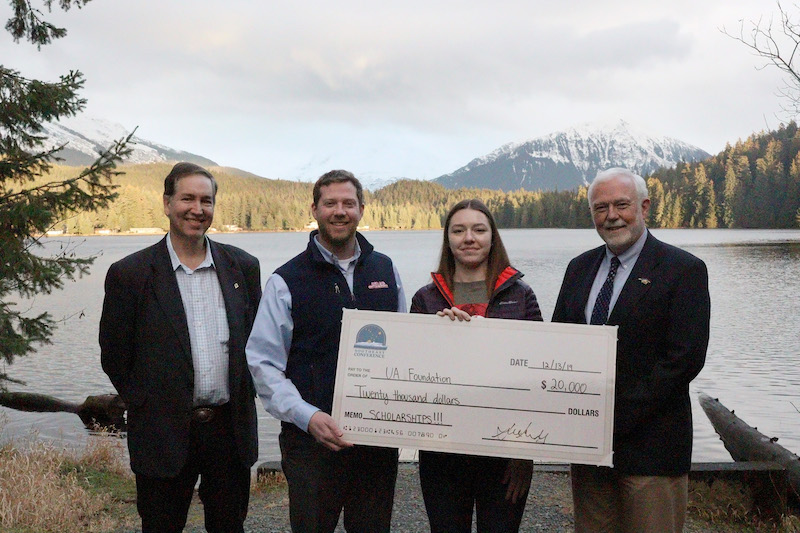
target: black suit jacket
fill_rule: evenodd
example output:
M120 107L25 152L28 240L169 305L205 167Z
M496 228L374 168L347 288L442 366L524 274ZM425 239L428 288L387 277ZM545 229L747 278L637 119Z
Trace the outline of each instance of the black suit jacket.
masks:
M691 465L692 435L692 417L688 385L703 367L709 338L710 304L707 269L702 261L689 253L662 242L648 233L644 247L609 317L608 325L618 325L614 434L614 468L628 475L676 475L688 472ZM586 324L585 311L590 291L605 252L605 245L574 258L568 266L554 312L553 322Z
M192 411L194 374L187 321L176 278L170 261L165 238L156 244L126 257L111 266L106 276L103 310L100 326L101 364L128 408L128 440L132 470L136 473L158 477L174 477L185 464L189 445L190 416ZM229 382L233 429L239 457L245 466L250 467L257 458L257 428L254 389L245 356L245 347L261 296L259 263L257 259L239 248L209 241L226 308L229 328Z

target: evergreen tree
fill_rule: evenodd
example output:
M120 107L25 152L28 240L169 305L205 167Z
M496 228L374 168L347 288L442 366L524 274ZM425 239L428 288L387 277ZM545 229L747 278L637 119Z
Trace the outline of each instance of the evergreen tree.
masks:
M800 151L798 151L795 156L791 164L786 181L785 192L781 195L783 199L783 204L781 212L780 226L788 228L791 227L797 227L796 214L800 206Z
M780 151L780 143L774 138L769 140L764 155L756 160L756 170L754 178L753 193L754 206L757 217L756 227L772 228L776 227L777 215L780 208L779 204L780 200L776 186L782 181L781 177L784 171L779 157Z
M698 164L690 174L691 194L691 198L689 203L690 217L688 223L690 227L707 227L705 222L711 218L709 211L713 209L709 202L709 182L704 165ZM712 193L714 188L711 188Z
M43 181L38 179L50 170L57 149L43 150L43 124L77 114L86 102L77 95L84 82L81 72L71 71L55 83L24 78L19 72L0 65L0 210L0 360L10 365L16 356L23 356L35 350L37 344L48 343L56 323L47 312L32 316L16 308L15 301L62 288L64 281L86 273L93 258L76 258L72 249L65 249L54 256L46 257L33 253L42 249L41 238L48 230L63 225L65 218L81 211L93 211L107 206L115 196L111 179L116 174L115 165L129 152L123 139L101 155L94 164L72 176ZM9 0L14 13L5 26L17 43L21 38L39 47L65 35L66 31L43 20L41 11L32 6L31 0ZM83 5L89 0L58 0L62 9ZM0 391L13 379L0 370ZM43 0L44 5L48 10L54 0Z
M428 219L427 226L430 229L442 229L442 224L441 217L435 212L431 211L428 215Z
M722 217L723 225L728 228L738 227L737 213L738 207L741 203L741 184L735 170L733 162L729 160L726 171L723 198L723 212Z
M737 222L737 227L756 227L757 213L757 207L752 193L753 187L753 177L750 158L746 155L741 155L734 158L734 166L736 175L740 183L740 189L741 193L740 202L734 206L734 217Z
M670 191L665 196L665 204L669 206L665 213L665 216L662 222L662 227L669 228L677 228L683 226L683 203L681 195L675 191Z
M704 218L702 222L702 227L713 229L718 227L717 215L716 198L713 182L708 179L704 192L704 198L706 202Z
M664 187L661 181L656 177L651 177L647 180L648 192L651 202L647 224L650 227L661 227L665 216L666 204L664 194Z

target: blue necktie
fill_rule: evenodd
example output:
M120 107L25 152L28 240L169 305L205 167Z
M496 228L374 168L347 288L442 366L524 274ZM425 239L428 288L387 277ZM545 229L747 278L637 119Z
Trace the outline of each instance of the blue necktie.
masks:
M610 303L614 285L614 281L620 262L618 256L612 256L611 261L610 268L606 279L598 295L592 312L590 324L595 325L600 325L605 324L608 318Z

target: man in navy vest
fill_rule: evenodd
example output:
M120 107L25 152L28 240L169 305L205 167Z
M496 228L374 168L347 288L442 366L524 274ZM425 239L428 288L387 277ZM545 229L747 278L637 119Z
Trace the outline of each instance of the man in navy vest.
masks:
M344 525L348 532L389 532L398 460L397 449L353 445L342 438L343 433L331 416L343 308L406 312L406 302L399 276L391 260L377 251L356 229L364 213L363 188L351 172L335 170L322 175L314 185L311 211L320 229L312 232L306 250L276 270L268 280L246 349L248 361L258 394L268 412L283 422L279 439L283 468L289 487L291 525L294 532L333 532L344 508Z

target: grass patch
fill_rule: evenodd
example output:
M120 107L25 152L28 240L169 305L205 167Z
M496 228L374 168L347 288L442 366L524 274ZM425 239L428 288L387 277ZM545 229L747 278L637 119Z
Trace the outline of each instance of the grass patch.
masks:
M251 493L255 495L262 494L269 494L278 491L283 491L287 490L286 478L282 472L278 471L257 472L258 473L251 486Z
M135 524L135 481L124 463L123 445L120 439L109 436L92 436L85 448L77 451L58 447L52 444L36 440L36 436L32 435L19 442L9 441L0 446L0 507L0 530L17 533L53 533L104 532Z
M84 451L78 456L68 455L61 467L62 474L67 475L74 473L86 490L93 494L102 495L106 494L110 495L113 501L124 504L136 504L136 493L135 480L125 460L120 439L106 434L100 434L92 437L88 442Z
M709 483L701 481L690 481L689 491L688 514L703 521L717 525L730 525L732 531L751 531L761 533L800 533L800 517L793 515L775 517L763 516L756 505L750 488L739 481L721 480L717 479Z
M690 483L688 511L699 518L711 522L729 521L734 522L745 522L751 520L754 515L754 504L751 493L741 483L727 481L715 480L711 483L699 482Z

